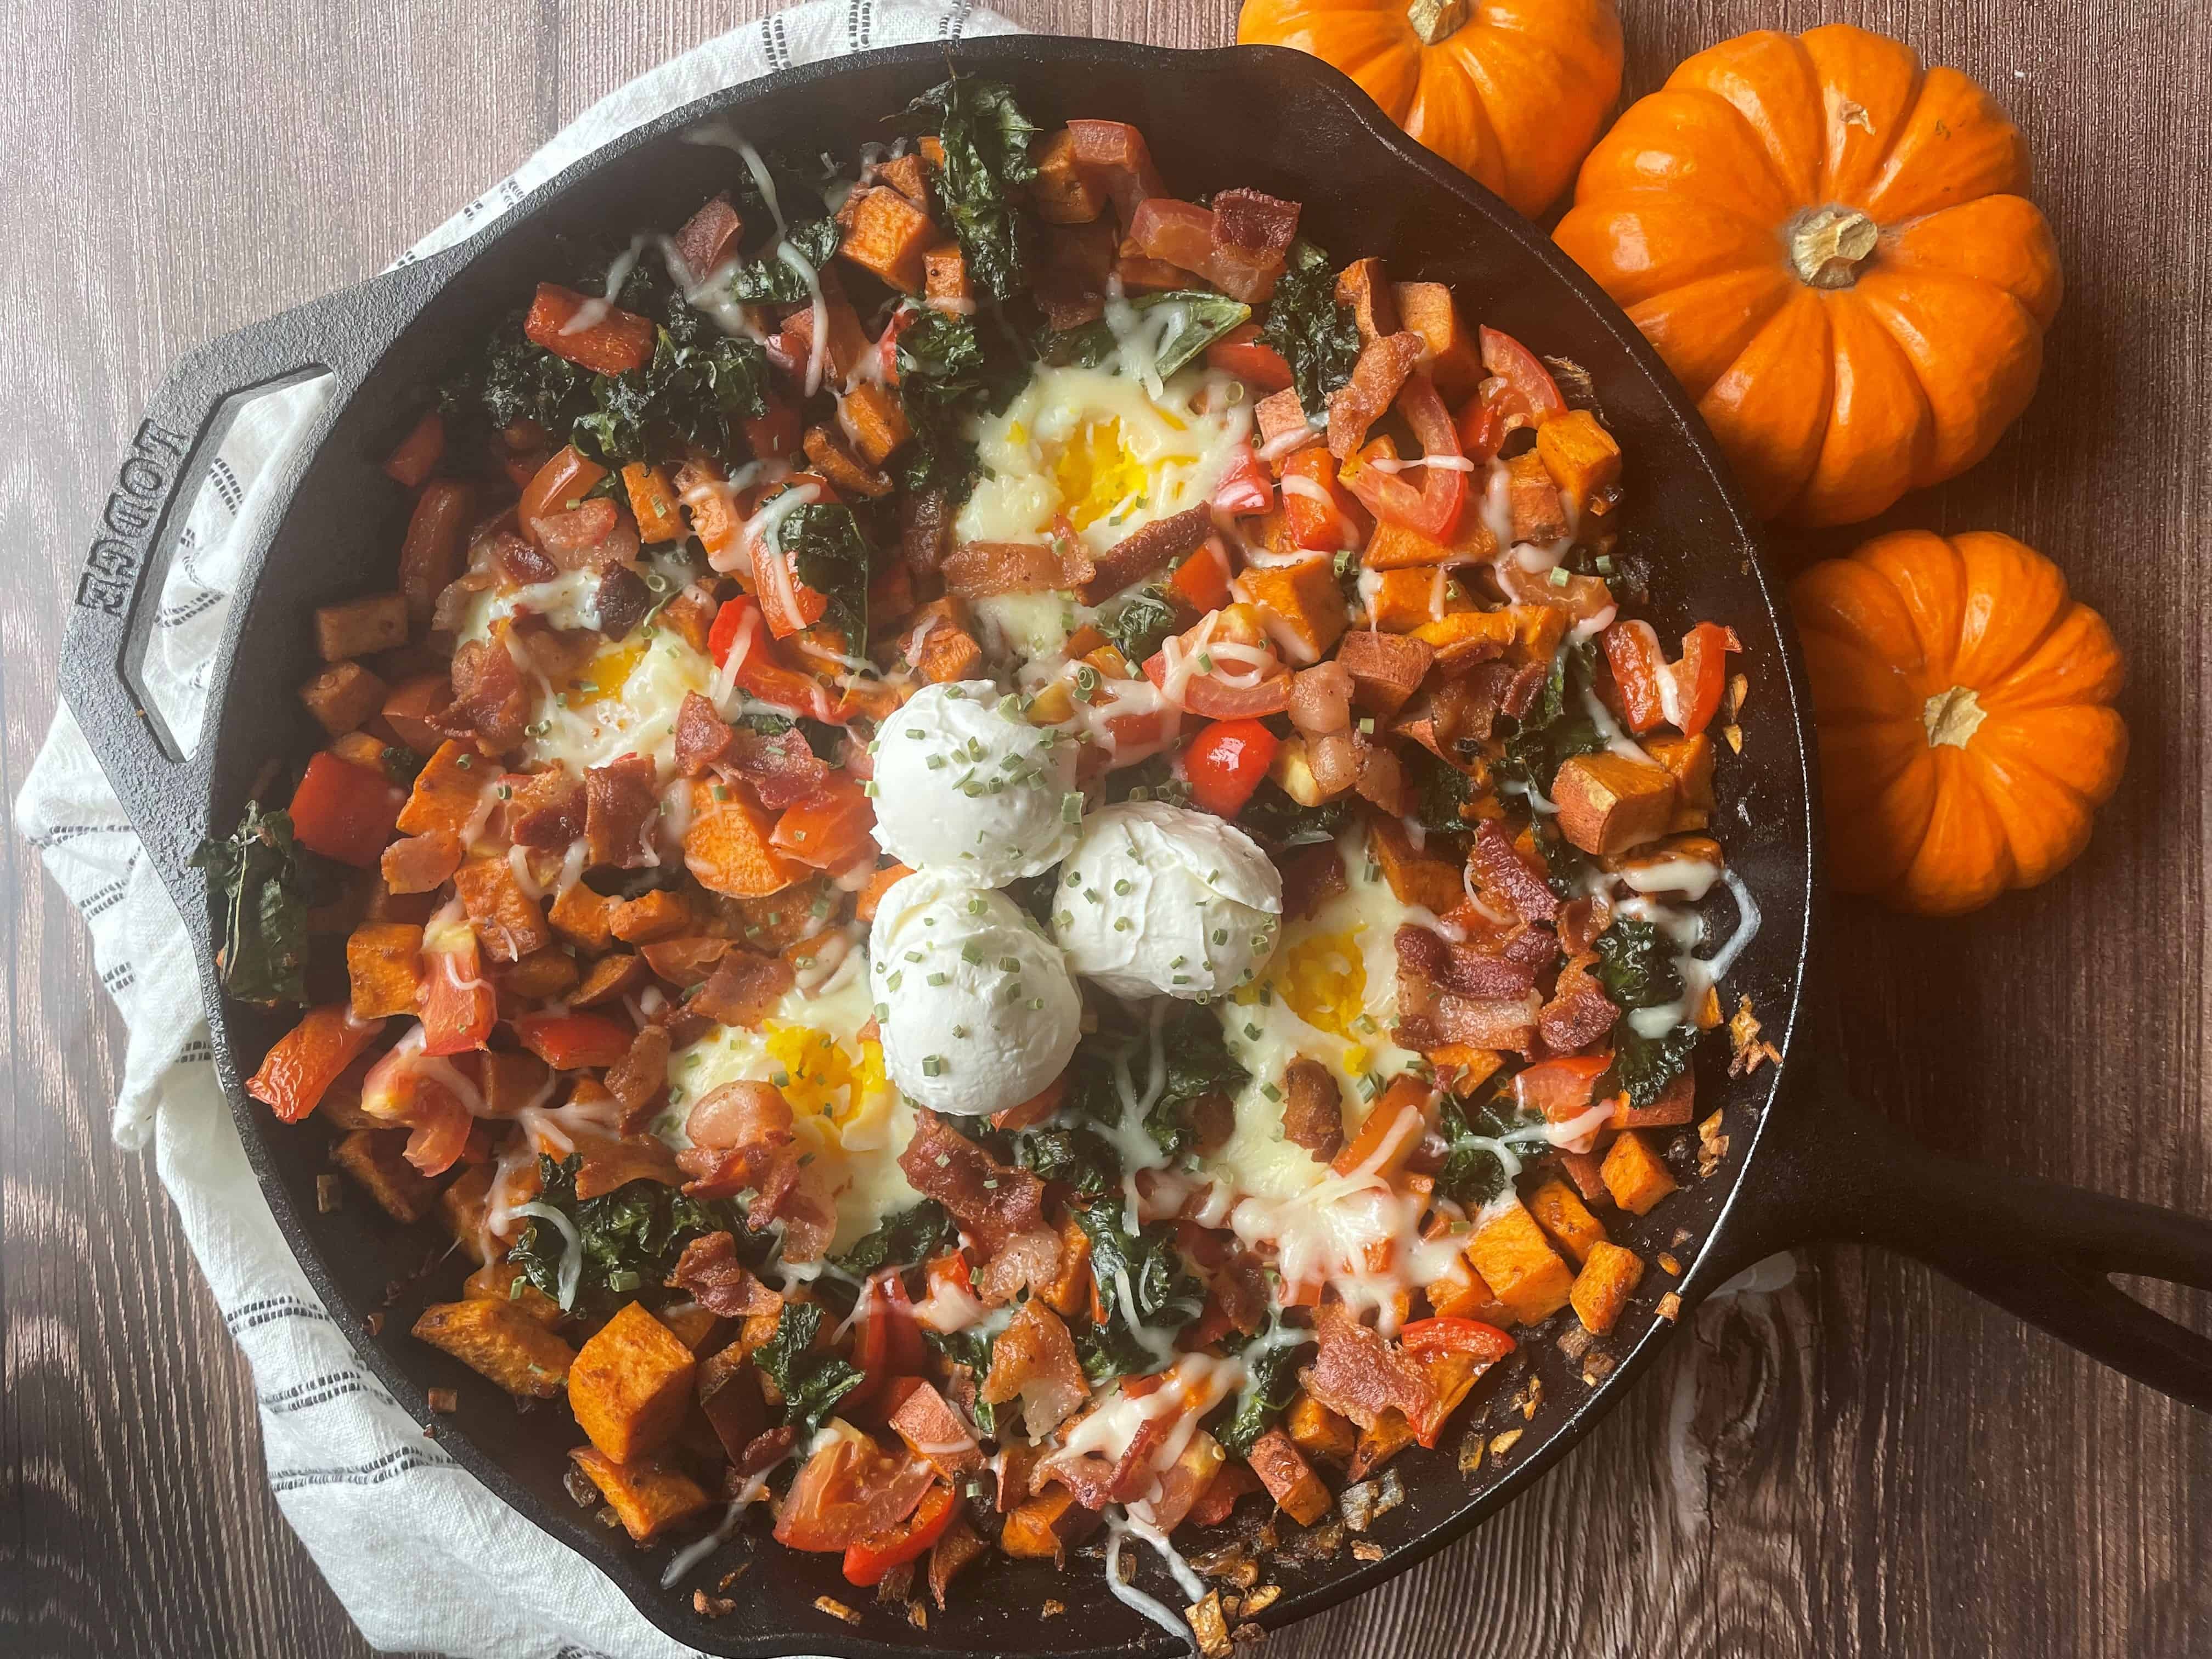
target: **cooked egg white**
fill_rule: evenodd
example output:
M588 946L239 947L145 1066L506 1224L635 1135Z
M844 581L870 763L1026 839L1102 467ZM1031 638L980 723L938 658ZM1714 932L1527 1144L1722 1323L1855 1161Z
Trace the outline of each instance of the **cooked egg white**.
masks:
M793 1109L795 1134L837 1185L838 1231L832 1249L845 1249L890 1214L919 1200L896 1161L914 1131L914 1112L887 1080L880 1044L859 1035L872 1017L865 963L855 963L854 971L838 973L818 996L792 990L757 1030L728 1025L671 1056L672 1109L655 1129L678 1149L688 1144L680 1127L690 1106L717 1086L737 1080L767 1081L780 1088Z
M1419 1058L1389 1039L1396 1018L1397 960L1394 940L1398 927L1423 916L1399 901L1379 872L1370 873L1359 831L1352 831L1341 842L1349 884L1310 916L1284 923L1280 945L1261 977L1218 1006L1228 1047L1252 1076L1236 1100L1236 1129L1206 1168L1240 1193L1284 1200L1312 1188L1328 1168L1283 1134L1281 1101L1268 1097L1291 1061L1302 1056L1321 1061L1335 1075L1343 1098L1347 1136L1364 1120L1370 1103L1367 1078L1387 1082Z
M1004 413L979 423L977 452L988 471L955 522L961 541L1043 541L1056 515L1064 514L1093 552L1103 552L1135 529L1210 501L1253 428L1244 387L1233 377L1193 368L1170 378L1155 398L1140 381L1099 368L1042 368Z

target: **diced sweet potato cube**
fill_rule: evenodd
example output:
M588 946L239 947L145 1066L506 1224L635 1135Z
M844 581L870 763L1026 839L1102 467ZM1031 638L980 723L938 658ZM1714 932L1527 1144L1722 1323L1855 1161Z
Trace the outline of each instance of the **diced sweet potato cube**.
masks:
M1302 1526L1312 1526L1332 1508L1330 1493L1296 1443L1279 1425L1260 1436L1248 1454L1248 1462L1279 1509Z
M927 211L929 199L928 185L929 164L921 154L915 152L885 159L876 165L873 177L896 190L910 202Z
M955 315L967 315L974 302L973 287L969 278L963 253L957 243L946 243L928 251L925 257L925 296L931 305Z
M1714 782L1714 750L1709 732L1685 738L1656 734L1643 740L1646 751L1674 776L1677 793L1675 804L1668 825L1668 834L1679 835L1706 829L1715 805Z
M681 893L665 889L653 889L633 899L614 902L608 919L614 938L633 945L655 942L690 931L694 921L690 904Z
M1528 1200L1528 1207L1541 1228L1578 1266L1589 1261L1594 1248L1607 1242L1604 1226L1588 1209L1574 1189L1563 1181L1553 1179L1541 1183Z
M582 950L592 952L603 951L612 943L612 913L618 901L600 894L580 881L559 894L547 915L550 924L562 937Z
M875 500L889 494L893 485L890 477L861 460L839 435L819 425L806 429L802 443L809 461L841 494Z
M840 216L846 228L838 252L844 258L873 273L890 286L907 293L917 293L922 287L924 254L941 236L928 215L894 189L878 186L854 192Z
M1410 568L1376 572L1372 579L1363 583L1373 625L1381 631L1407 634L1443 617L1474 610L1462 591L1455 598L1448 579L1434 568Z
M840 426L859 458L870 467L880 467L885 459L911 438L911 430L896 396L880 384L866 380L856 383L837 404Z
M1549 1316L1567 1302L1573 1276L1527 1209L1516 1205L1478 1231L1465 1249L1468 1261L1518 1322L1534 1324Z
M428 1214L438 1195L435 1183L407 1164L401 1152L408 1138L405 1133L384 1129L354 1129L332 1144L331 1159L364 1189L395 1221L411 1225Z
M680 1340L639 1303L628 1304L583 1345L569 1370L569 1401L578 1422L598 1449L618 1462L629 1462L654 1452L678 1431L690 1401L697 1360Z
M1000 1548L1006 1554L1018 1559L1046 1559L1063 1563L1068 1546L1085 1537L1101 1523L1102 1515L1084 1508L1069 1488L1055 1484L1016 1506L1007 1516L1000 1536Z
M521 1267L514 1262L501 1261L483 1264L469 1275L463 1284L463 1299L489 1301L506 1304L545 1328L553 1328L564 1316L558 1304L527 1280Z
M1645 1266L1632 1251L1601 1240L1595 1243L1572 1286L1571 1300L1579 1320L1592 1334L1603 1335L1611 1330L1642 1277Z
M436 1207L459 1249L481 1266L505 1249L505 1243L492 1237L485 1224L491 1188L497 1171L489 1163L467 1166L436 1195Z
M1607 751L1571 757L1559 767L1551 792L1558 808L1558 826L1569 841L1586 852L1601 856L1619 854L1666 833L1676 797L1674 775L1662 768Z
M459 836L475 817L483 786L490 781L493 769L471 750L453 740L442 742L416 776L410 797L398 815L396 826L402 836L420 836L434 830Z
M1552 479L1566 498L1578 505L1589 502L1596 493L1619 482L1622 456L1618 444L1590 410L1576 409L1545 421L1537 431L1536 450Z
M1250 568L1237 579L1241 596L1261 610L1269 634L1290 661L1303 665L1317 662L1345 632L1349 618L1330 557L1321 556L1292 565Z
M696 1395L702 1409L726 1455L734 1462L741 1456L748 1444L769 1426L766 1401L763 1393L761 1374L750 1364L742 1344L735 1342L701 1359L696 1376Z
M720 1323L720 1317L710 1310L695 1304L668 1307L657 1316L695 1356L704 1347Z
M1284 1427L1292 1442L1309 1458L1321 1458L1340 1464L1348 1462L1356 1449L1356 1431L1349 1421L1301 1389L1294 1397L1285 1415Z
M368 596L336 605L317 607L314 618L319 652L326 662L335 662L405 645L409 637L409 618L405 597L398 592Z
M914 872L908 866L896 862L874 872L861 890L856 902L856 915L860 921L872 922L884 895L899 880Z
M1562 497L1538 452L1532 450L1506 461L1509 477L1508 495L1514 543L1543 545L1558 541L1567 534L1568 526Z
M1088 180L1076 161L1074 139L1064 127L1050 134L1031 153L1038 174L1030 185L1031 199L1040 216L1051 224L1087 223L1097 219L1104 209L1104 198Z
M1578 1153L1562 1149L1555 1154L1578 1194L1587 1202L1611 1202L1611 1197L1601 1174L1601 1160L1595 1153Z
M912 665L931 684L951 684L968 678L981 659L981 646L963 623L963 612L957 599L947 597L918 608L901 631L902 649L908 653Z
M611 1459L593 1445L574 1449L569 1455L608 1501L632 1540L643 1544L670 1527L704 1510L710 1501L705 1491L689 1477L649 1457L627 1465Z
M348 660L329 665L301 686L300 695L304 705L330 735L335 738L351 732L380 710L388 690L378 676L357 662Z
M698 881L711 890L739 898L762 897L781 890L797 878L795 871L770 845L773 825L744 799L739 790L699 782L692 785L692 814L683 839L686 866Z
M1335 655L1354 680L1354 702L1362 711L1385 717L1395 715L1419 686L1434 659L1433 648L1417 637L1363 629L1346 633Z
M1401 821L1376 815L1369 821L1369 849L1395 897L1402 903L1415 905L1440 915L1459 902L1463 896L1462 872L1458 864L1415 850Z
M422 927L402 923L371 921L356 927L348 939L347 957L353 1012L357 1019L414 1013L422 981L421 959Z
M664 467L641 461L626 465L622 470L622 478L642 544L648 545L680 541L689 533L672 480Z
M1335 291L1336 302L1352 309L1362 345L1401 331L1395 295L1382 258L1370 257L1353 261L1338 275Z
M1626 1130L1617 1136L1601 1164L1601 1175L1618 1206L1638 1216L1647 1213L1662 1199L1675 1190L1679 1184L1645 1138L1635 1130Z
M453 696L449 674L442 671L413 675L390 690L380 712L401 741L417 754L430 755L446 740L431 721L450 705Z
M1401 327L1421 336L1430 356L1424 367L1440 394L1454 404L1475 391L1485 374L1474 337L1460 319L1449 289L1441 283L1395 283L1392 289Z
M1498 1326L1510 1322L1512 1316L1480 1275L1475 1272L1462 1252L1440 1278L1424 1288L1434 1312L1439 1316L1471 1318Z
M544 919L540 902L524 891L507 859L499 855L467 859L453 875L454 884L486 955L495 961L513 963L551 944L552 933Z
M427 1306L412 1328L412 1334L465 1364L511 1394L541 1398L557 1395L576 1356L567 1342L509 1303L482 1298Z
M551 1000L565 1000L579 981L580 971L574 958L559 946L548 945L495 970L494 979L500 990L526 1003L538 1003Z
M1350 1480L1361 1481L1407 1446L1415 1443L1416 1432L1401 1413L1393 1407L1380 1412L1372 1427L1360 1430L1346 1473Z

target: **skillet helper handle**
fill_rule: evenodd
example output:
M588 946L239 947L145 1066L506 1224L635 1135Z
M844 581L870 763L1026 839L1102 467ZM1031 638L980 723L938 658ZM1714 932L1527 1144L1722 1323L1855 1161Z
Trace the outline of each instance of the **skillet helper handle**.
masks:
M289 450L291 469L302 469L389 336L362 324L378 315L390 276L300 307L204 345L185 357L152 395L103 502L77 583L62 653L63 696L159 869L176 882L204 832L199 758L174 740L142 694L139 672L167 557L218 451L239 394L278 388L320 374L333 376L328 396ZM272 514L244 563L243 582L257 574L276 522Z
M2212 1340L2142 1304L2112 1281L2123 1273L2212 1291L2212 1220L1929 1153L1878 1117L1826 1073L1818 1076L1774 1145L1777 1204L1749 1237L1737 1266L1772 1250L1828 1238L1881 1244L1920 1260L1972 1291L2130 1377L2201 1410L2212 1412Z

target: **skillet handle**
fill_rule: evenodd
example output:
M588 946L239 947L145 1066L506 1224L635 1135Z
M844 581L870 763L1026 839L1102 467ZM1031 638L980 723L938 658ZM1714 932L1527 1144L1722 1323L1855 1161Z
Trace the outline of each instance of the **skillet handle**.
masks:
M1880 1244L1917 1258L1975 1292L2127 1376L2203 1411L2212 1412L2212 1340L2152 1310L2112 1282L2116 1273L2212 1290L2212 1221L2142 1203L2008 1173L1928 1152L1867 1109L1818 1064L1802 1092L1775 1103L1786 1114L1760 1147L1760 1212L1748 1217L1740 1247L1733 1238L1716 1273L1733 1271L1776 1250L1832 1238Z
M288 448L278 474L267 479L270 501L284 501L355 390L418 305L427 272L419 265L402 268L210 342L184 357L153 395L103 505L76 587L62 654L61 686L64 700L196 934L204 931L185 894L197 878L187 864L204 833L206 731L192 753L177 741L144 695L140 670L168 558L243 396L328 374L328 394ZM280 513L265 514L241 567L240 592L247 591L274 539Z

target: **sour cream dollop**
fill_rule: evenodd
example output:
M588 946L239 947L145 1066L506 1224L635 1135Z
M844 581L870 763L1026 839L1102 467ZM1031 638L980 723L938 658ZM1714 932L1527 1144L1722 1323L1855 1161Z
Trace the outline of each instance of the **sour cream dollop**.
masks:
M990 889L1043 872L1063 859L1078 839L1080 797L1075 788L1076 745L1060 734L1034 726L988 680L925 687L881 725L873 761L879 845L898 860L918 870L945 871L975 886Z
M1212 814L1159 802L1127 802L1093 813L1066 865L1054 900L1055 933L1072 969L1121 997L1163 994L1188 1000L1226 994L1256 975L1274 951L1282 908L1281 876L1258 845L1237 828Z
M870 934L871 981L886 1071L899 1090L917 1103L944 1113L978 1115L1006 1109L1038 1094L1064 1070L1079 1040L1082 1005L1061 952L1009 898L940 871L923 871L900 879L881 898Z

